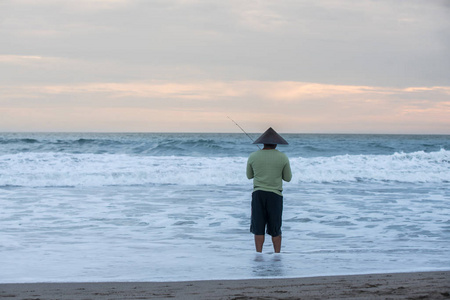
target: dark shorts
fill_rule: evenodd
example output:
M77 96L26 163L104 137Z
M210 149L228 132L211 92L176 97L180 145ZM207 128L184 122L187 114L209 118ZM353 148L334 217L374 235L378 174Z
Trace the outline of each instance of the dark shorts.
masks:
M272 192L262 191L254 191L252 194L251 217L251 225L250 230L253 234L258 235L265 235L266 224L267 226L267 233L273 237L280 236L281 234L282 217L283 203L283 197L277 194Z

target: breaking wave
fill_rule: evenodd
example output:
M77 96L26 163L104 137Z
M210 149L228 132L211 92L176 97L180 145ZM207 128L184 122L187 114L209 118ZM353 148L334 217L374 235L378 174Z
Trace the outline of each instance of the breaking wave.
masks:
M21 153L0 155L0 186L58 187L75 186L91 186L164 185L250 185L245 175L246 157L206 157L184 156L136 156L125 154L116 154L62 153L54 152L46 153L25 152ZM416 183L428 182L433 183L450 183L450 151L443 150L432 152L395 153L391 155L340 155L329 157L290 157L294 180L289 184L351 182L371 182L386 181Z

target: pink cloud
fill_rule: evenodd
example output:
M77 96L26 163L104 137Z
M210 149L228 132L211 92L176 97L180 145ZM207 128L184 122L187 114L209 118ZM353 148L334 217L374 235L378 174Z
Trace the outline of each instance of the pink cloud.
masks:
M242 81L207 81L185 82L151 81L147 82L67 84L63 85L44 85L0 86L0 104L3 109L2 115L13 116L6 121L5 117L0 122L0 129L11 128L22 128L24 124L29 124L30 129L52 130L41 124L49 124L57 129L71 130L116 131L229 131L235 130L226 117L230 115L238 120L243 121L250 131L259 131L268 125L277 124L281 131L292 132L395 132L400 127L402 132L425 132L448 133L450 126L450 103L448 99L450 87L418 87L396 88L336 85L296 82Z

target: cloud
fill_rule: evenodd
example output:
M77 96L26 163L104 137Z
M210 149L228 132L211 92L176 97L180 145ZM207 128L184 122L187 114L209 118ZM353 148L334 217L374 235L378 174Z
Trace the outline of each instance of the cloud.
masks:
M164 128L191 130L202 125L191 120L197 119L210 125L213 131L228 131L226 114L249 122L246 127L261 132L270 120L290 132L340 131L390 132L400 127L403 132L448 132L448 105L450 74L450 21L446 2L436 0L428 1L351 0L283 1L252 0L244 1L154 0L85 0L75 1L41 0L9 0L0 3L0 41L0 106L9 119L8 128L39 128L50 119L57 128L73 128L99 130L109 130L119 123L130 130L137 130L139 122L146 130L159 130L158 122L149 123L140 110L171 121L173 125L166 124ZM6 117L0 119L0 130L5 129ZM120 109L124 112L114 120ZM25 118L20 110L30 117Z
M166 129L188 131L197 130L201 124L216 131L226 131L228 115L247 121L247 128L257 131L271 122L288 132L305 131L346 132L394 132L399 127L392 127L392 123L407 124L414 130L442 132L448 132L449 124L450 105L448 98L450 87L421 87L393 88L362 86L348 86L298 82L236 81L167 82L162 81L111 83L92 83L68 85L54 85L0 86L0 106L10 110L9 114L21 109L28 111L32 119L43 121L42 112L48 111L57 112L57 116L67 116L66 120L73 118L75 123L89 124L96 130L106 131L114 129L116 121L129 130L136 130L135 124L139 119L148 130L161 131L162 125ZM77 120L73 114L77 111L83 111L84 117ZM149 123L140 111L146 111L146 115L155 115ZM115 122L111 121L116 114L120 115ZM162 116L163 122L156 122ZM172 125L165 124L171 119ZM14 119L20 121L20 115ZM431 119L435 125L429 125ZM48 116L49 120L56 117Z
M17 64L21 65L35 62L40 61L43 59L41 56L35 56L17 55L0 55L0 63L13 64Z
M267 1L233 1L232 9L237 16L240 23L249 29L264 32L277 32L289 25L289 21L285 17L282 12L279 11L275 3Z
M46 57L34 55L0 55L0 67L2 64L7 65L23 66L28 67L39 66L51 64L56 64L60 65L60 64L64 63L65 59L61 58L50 57Z
M362 86L336 85L300 82L240 81L218 81L174 82L160 81L113 83L90 83L78 84L5 86L1 87L4 91L10 91L12 97L15 91L37 95L49 95L106 94L114 98L177 98L189 100L200 100L217 101L224 98L245 97L273 100L279 102L300 102L304 100L338 98L342 97L371 98L396 97L403 98L408 101L415 97L422 98L430 95L437 96L436 100L445 99L450 93L450 87L441 86L431 87L419 87L397 88ZM7 59L20 63L24 60L40 60L40 57L9 57Z
M129 0L68 0L64 1L54 0L41 0L37 1L33 0L9 0L10 5L24 5L34 7L46 7L50 8L55 7L69 9L93 10L117 9L122 8L126 5L132 4L135 1Z
M203 74L203 79L228 80L300 81L345 85L395 86L425 86L446 85L450 80L450 60L448 56L450 40L446 34L450 29L448 10L440 1L324 1L188 1L86 1L44 1L15 0L6 6L0 36L3 54L57 57L92 62L107 61L118 66L133 65L162 70L175 70L170 75L179 78L187 68L196 70L196 74ZM87 67L86 76L92 71ZM131 71L122 73L127 76Z

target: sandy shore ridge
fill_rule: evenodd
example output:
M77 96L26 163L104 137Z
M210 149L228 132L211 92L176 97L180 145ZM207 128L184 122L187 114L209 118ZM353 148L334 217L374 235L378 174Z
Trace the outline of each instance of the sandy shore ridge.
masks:
M335 276L281 279L220 280L181 282L110 282L88 283L36 283L0 284L0 299L62 299L203 299L344 299L450 299L450 271L439 271L435 272L426 272Z

